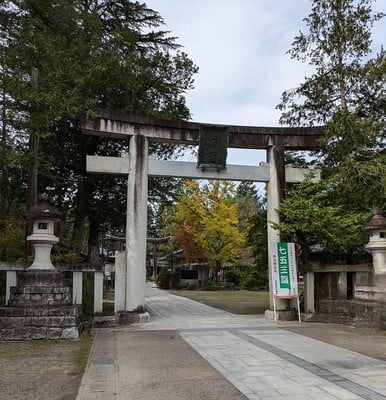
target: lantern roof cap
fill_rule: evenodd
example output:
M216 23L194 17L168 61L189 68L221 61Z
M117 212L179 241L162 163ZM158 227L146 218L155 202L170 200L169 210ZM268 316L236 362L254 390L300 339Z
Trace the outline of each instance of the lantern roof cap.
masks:
M37 204L30 207L26 214L27 220L33 220L41 218L53 220L59 220L62 218L62 214L57 208L53 206L53 202L51 198L48 194L38 194Z
M372 211L373 215L372 217L367 223L363 224L362 228L365 230L374 230L385 229L386 227L386 217L383 216L383 213L381 208L373 208Z

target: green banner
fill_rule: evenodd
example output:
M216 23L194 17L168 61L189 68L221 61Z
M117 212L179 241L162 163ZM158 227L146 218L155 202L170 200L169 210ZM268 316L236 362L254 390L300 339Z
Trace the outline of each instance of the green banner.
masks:
M279 279L279 283L280 289L286 289L291 290L290 268L290 264L288 248L288 243L282 242L278 242L277 245L278 269Z

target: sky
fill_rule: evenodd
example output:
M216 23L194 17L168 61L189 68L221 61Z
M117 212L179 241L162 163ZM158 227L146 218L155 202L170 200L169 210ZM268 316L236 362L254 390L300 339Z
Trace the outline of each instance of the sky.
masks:
M234 125L267 126L279 126L280 112L274 108L280 102L281 92L296 87L313 72L310 67L292 59L286 53L299 30L306 32L306 27L303 20L311 11L311 0L143 0L149 8L159 12L165 23L164 29L170 31L170 36L175 36L182 48L200 69L195 78L194 89L186 93L186 100L194 122ZM256 164L262 158L261 151L257 157L255 151L231 150L228 159L228 163ZM386 45L386 25L384 19L375 26L373 47L378 50L382 43ZM386 12L386 0L376 0L375 10Z

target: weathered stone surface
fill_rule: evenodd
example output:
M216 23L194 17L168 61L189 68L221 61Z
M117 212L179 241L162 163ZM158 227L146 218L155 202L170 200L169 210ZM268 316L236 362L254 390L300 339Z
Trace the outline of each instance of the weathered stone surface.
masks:
M291 310L277 310L276 313L276 317L278 321L291 321L295 319L295 311ZM274 321L275 318L273 310L267 309L265 312L265 317L267 320Z
M61 338L62 333L62 329L58 328L54 328L50 327L47 331L47 337L45 337L49 340L56 340Z
M24 320L23 324L26 326L41 327L46 327L47 325L47 318L43 317L26 317ZM23 321L23 319L21 318L17 318L21 321Z
M76 326L78 317L74 316L66 316L65 318L64 316L61 325L64 327L69 327Z
M143 313L129 312L121 312L117 314L117 320L118 324L122 325L126 325L134 323L142 323L147 322L150 320L150 316L148 312Z
M49 271L41 270L28 270L28 271L20 273L18 279L18 286L33 286L40 287L44 286L59 287L63 287L64 285L63 281L64 281L63 273L60 271L53 270L55 271L47 270Z
M14 307L21 307L37 305L39 306L48 305L50 306L55 305L70 305L71 301L69 293L62 293L64 292L57 293L53 292L49 293L43 293L45 292L37 293L35 289L34 293L21 293L13 292L9 301L9 306Z
M10 291L12 295L13 294L22 293L29 294L66 294L70 293L70 289L68 287L64 287L40 286L33 286L27 285L29 286L15 287L11 287Z
M78 329L74 327L69 327L71 328L64 328L62 332L61 337L63 339L75 339L79 337L79 331Z
M28 340L31 336L31 331L30 327L16 327L12 328L3 330L3 340Z
M319 300L317 306L317 313L309 320L317 322L339 323L348 324L360 327L368 327L378 329L386 329L386 303L365 301L345 300Z
M47 337L47 329L44 325L44 327L31 327L31 337L29 338L36 340L46 339Z
M82 329L81 310L79 306L64 306L51 308L41 307L27 307L23 308L15 307L10 307L0 308L0 340L20 340L43 339L56 339L75 338L79 337Z

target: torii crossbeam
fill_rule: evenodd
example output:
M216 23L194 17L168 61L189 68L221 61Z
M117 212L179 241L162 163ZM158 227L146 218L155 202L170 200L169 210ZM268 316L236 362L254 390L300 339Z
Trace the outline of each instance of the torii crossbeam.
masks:
M122 157L87 156L87 172L94 173L128 175L127 219L126 227L127 273L125 300L125 309L114 311L135 312L143 312L144 303L146 252L147 200L147 188L148 176L188 177L198 179L216 179L267 182L268 242L280 241L280 233L271 228L270 222L279 222L277 210L284 193L285 182L301 182L309 170L289 167L284 165L284 150L313 150L319 147L318 142L322 134L322 127L304 128L278 128L235 126L221 126L228 131L228 147L233 148L266 149L268 164L264 163L259 166L240 166L228 165L226 171L202 171L197 169L195 163L157 160L148 158L148 142L164 142L198 145L200 127L214 125L182 121L173 121L128 115L114 112L100 111L96 119L82 121L82 133L115 138L130 138L129 155ZM319 171L312 170L315 179L319 179Z

